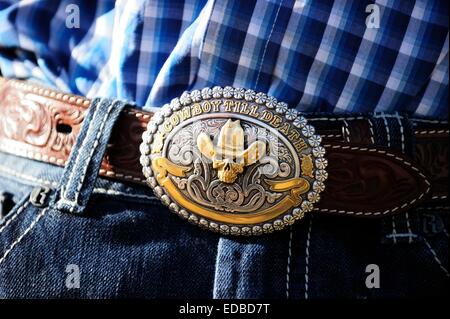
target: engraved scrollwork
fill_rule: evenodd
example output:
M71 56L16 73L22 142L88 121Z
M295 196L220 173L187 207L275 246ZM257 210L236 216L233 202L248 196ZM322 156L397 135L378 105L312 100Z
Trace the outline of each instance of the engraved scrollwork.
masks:
M78 109L74 108L69 105L57 103L50 105L49 110L50 114L50 118L52 121L52 127L55 127L59 123L67 124L71 127L81 125L83 117L83 113ZM52 150L57 151L63 150L67 155L70 154L72 147L75 143L76 137L72 132L67 134L63 133L53 130L53 133L50 139L51 140L49 144Z
M175 144L170 148L169 159L182 165L189 165L193 163L194 157L193 152L193 148L191 144L186 144L182 146L177 145L179 144Z
M19 92L8 94L9 89L5 94L2 116L0 117L2 130L7 137L11 139L20 140L35 146L43 146L48 143L51 135L52 127L52 123L50 115L46 108L42 104L37 101L30 99L30 95Z
M36 94L16 90L6 87L1 91L3 104L0 110L0 129L6 138L13 140L22 141L33 147L46 148L50 154L58 154L62 151L67 157L75 141L77 131L83 119L84 113L81 109L67 103L63 103L55 100L45 99ZM56 129L58 124L66 124L72 128L70 132L60 132Z
M240 213L250 212L275 202L281 198L284 194L270 191L268 187L261 181L261 177L270 178L285 178L292 175L290 162L293 157L284 145L280 143L273 134L257 127L242 123L247 141L247 145L255 141L262 140L267 141L268 146L266 155L262 157L258 163L251 166L240 175L234 183L225 183L218 178L218 172L211 166L211 160L202 155L195 143L195 138L205 131L211 136L217 136L226 121L225 119L208 119L203 121L197 121L185 127L173 137L167 151L168 158L173 162L179 165L188 166L192 165L193 169L186 178L173 177L174 183L193 200L201 205L221 211Z

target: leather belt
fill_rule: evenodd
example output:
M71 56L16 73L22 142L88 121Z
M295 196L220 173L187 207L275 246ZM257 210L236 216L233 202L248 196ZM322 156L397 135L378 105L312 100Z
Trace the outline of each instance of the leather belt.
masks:
M324 117L310 117L308 120L322 137L322 145L326 148L328 162L326 188L314 210L321 213L367 217L378 217L402 212L426 201L428 205L439 205L448 198L448 137L449 131L447 122L409 119L415 140L409 155L377 143L373 119L363 116L346 116L338 117L331 115ZM9 153L60 166L64 166L68 158L86 112L90 105L90 100L79 96L57 92L26 82L0 78L0 150ZM139 160L142 135L153 113L129 108L124 110L115 127L100 170L100 175L104 177L134 183L145 184L145 180Z

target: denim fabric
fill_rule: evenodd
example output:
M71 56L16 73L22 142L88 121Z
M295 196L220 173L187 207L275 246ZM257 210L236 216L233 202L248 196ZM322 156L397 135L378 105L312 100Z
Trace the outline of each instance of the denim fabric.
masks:
M30 193L36 185L44 185L56 189L63 174L63 169L53 166L0 153L0 191L12 193L17 206L0 222L0 298L38 298L61 297L65 298L160 297L177 297L206 298L211 296L218 236L190 225L170 214L151 193L147 187L132 186L100 179L96 181L91 199L83 214L66 213L54 208L38 208L29 203ZM80 270L80 289L70 289L66 288L67 266L76 264Z
M447 295L449 282L448 261L448 207L432 209L424 207L390 218L378 220L364 220L348 217L311 215L286 230L269 235L245 238L225 237L203 230L184 221L168 211L153 195L149 187L117 182L97 177L98 166L116 114L107 116L103 127L98 120L106 116L110 101L102 100L93 108L84 125L83 131L66 169L0 152L0 193L11 196L16 205L0 222L0 298L48 298L53 297L78 298L115 298L119 297L170 298L330 298L338 297L355 298L384 298ZM79 199L73 213L64 206L58 206L64 186L81 185ZM37 207L30 202L30 193L39 185L51 188L50 198L45 207ZM368 289L365 284L367 276L366 266L374 263L380 267L380 289ZM77 265L80 271L80 288L66 286L70 265ZM94 146L97 139L97 150L84 152L83 145ZM87 166L77 166L78 156ZM65 182L73 172L74 182Z

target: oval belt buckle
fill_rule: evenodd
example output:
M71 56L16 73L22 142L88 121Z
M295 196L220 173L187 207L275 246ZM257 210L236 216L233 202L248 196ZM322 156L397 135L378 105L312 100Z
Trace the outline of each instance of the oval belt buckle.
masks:
M154 192L170 210L193 223L221 234L242 235L257 235L282 229L300 219L313 209L313 204L320 200L320 194L325 188L324 182L327 178L325 150L321 145L321 138L303 116L293 109L288 109L287 104L263 93L231 87L215 87L183 93L180 98L175 98L154 115L143 135L140 160L147 183L153 188Z

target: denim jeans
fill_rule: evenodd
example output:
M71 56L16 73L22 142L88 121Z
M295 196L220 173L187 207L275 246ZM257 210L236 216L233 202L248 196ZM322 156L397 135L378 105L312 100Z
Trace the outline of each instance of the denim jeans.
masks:
M80 135L65 168L7 154L0 152L0 193L9 198L14 207L6 209L0 223L0 298L280 298L356 298L360 299L435 296L447 296L449 283L448 260L448 207L437 208L421 207L400 215L377 220L368 220L339 216L311 215L283 231L257 237L240 238L223 236L203 230L180 219L159 202L148 187L114 181L96 176L113 125L124 103L97 99L85 121ZM376 265L379 270L379 288L368 288L367 281L371 274L368 265Z

